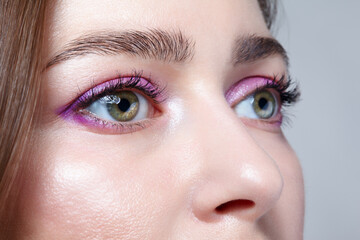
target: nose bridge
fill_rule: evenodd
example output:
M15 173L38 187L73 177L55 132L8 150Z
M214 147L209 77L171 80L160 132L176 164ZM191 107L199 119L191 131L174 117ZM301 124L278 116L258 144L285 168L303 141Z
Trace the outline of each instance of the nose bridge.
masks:
M192 137L195 137L199 147L197 160L201 161L201 179L194 194L193 205L194 214L200 219L205 220L209 220L221 216L234 215L239 218L250 220L256 220L264 214L277 202L282 190L282 177L276 164L271 158L258 144L245 127L228 106L225 100L221 100L202 98L192 101L192 112L196 113L191 121L193 126Z

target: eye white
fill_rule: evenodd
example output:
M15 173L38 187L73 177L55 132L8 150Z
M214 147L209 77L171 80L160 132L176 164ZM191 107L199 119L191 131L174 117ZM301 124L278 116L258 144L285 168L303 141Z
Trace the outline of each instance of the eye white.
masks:
M268 107L274 111L272 111L272 116L270 116L262 117L261 114L256 112L254 104L256 105L257 104L253 102L260 100L256 97L258 93L259 94L263 93L263 92L255 93L254 93L245 99L243 100L233 107L236 114L240 117L244 117L254 119L267 119L273 117L273 115L277 113L279 107L277 99L272 92L266 91L264 93L272 94L271 95L272 99L273 98L274 102L268 101Z
M252 95L243 100L236 105L235 104L234 110L237 115L237 116L242 117L257 119L259 119L259 117L254 110L253 106L254 98L254 94L252 94Z
M85 109L99 118L103 119L108 121L119 122L111 116L107 109L107 108L106 104L111 103L117 103L120 99L113 98L109 96L103 96L105 97L99 99L95 101L89 106ZM136 115L130 122L138 121L147 118L149 110L149 104L147 100L142 95L135 92L133 92L137 97L139 101L139 109Z

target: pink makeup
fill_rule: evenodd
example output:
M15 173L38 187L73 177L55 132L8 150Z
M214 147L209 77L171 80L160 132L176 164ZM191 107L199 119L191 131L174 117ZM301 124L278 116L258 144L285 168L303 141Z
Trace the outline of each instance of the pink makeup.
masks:
M126 77L120 77L103 83L93 87L84 93L74 101L68 105L59 109L57 112L60 116L67 120L73 121L92 128L113 129L120 130L121 133L133 131L135 128L142 127L148 120L143 120L135 123L129 122L115 122L104 120L96 116L85 109L94 102L105 96L112 95L124 90L131 91L135 91L149 99L148 101L156 104L166 100L163 91L164 89L144 78L139 75L134 76ZM153 114L155 110L154 109L150 112ZM149 103L153 109L153 104Z
M230 89L226 92L225 97L230 106L237 112L244 122L250 125L260 128L277 131L282 124L283 118L285 114L284 108L291 105L296 102L300 94L296 85L294 86L290 78L286 78L283 76L278 79L276 77L272 78L257 76L252 77L248 77L239 81L230 87ZM263 92L269 92L274 96L276 100L274 103L276 108L275 109L274 115L268 118L262 118L256 115L254 110L261 111L258 104L262 105L257 101L262 100L264 104L268 101L267 97L261 99L258 96L256 103L254 97L258 94L263 94L259 96L264 96ZM264 108L267 105L263 105Z
M271 89L276 92L279 96L279 105L284 108L293 104L298 100L300 96L300 92L296 83L294 83L290 77L281 76L280 78L275 77L271 78L258 76L250 77L241 80L236 83L226 92L225 97L228 102L232 106L249 96L253 93L265 89Z
M65 119L76 122L81 125L95 129L99 129L118 134L132 132L145 127L155 116L157 111L155 107L158 103L163 102L166 98L163 92L164 88L161 88L156 84L145 78L141 77L141 74L134 74L134 76L125 77L121 77L107 81L92 88L81 95L71 103L59 109L56 113ZM276 123L281 125L282 115L283 115L282 108L290 105L298 100L299 94L297 88L292 86L292 82L283 75L280 79L257 76L244 78L231 86L229 90L225 92L225 97L231 108L246 100L251 102L251 97L262 91L270 91L276 98L276 110L277 114L270 118L266 119L254 119L245 115L251 121L256 120L265 123ZM137 92L146 98L149 103L150 109L148 113L149 116L137 121L129 122L105 120L93 113L87 109L90 105L106 96L110 98L119 92L124 90ZM250 103L246 103L250 109L254 106Z
M264 88L263 87L273 83L275 81L262 77L251 77L242 80L235 84L226 92L225 97L229 104L232 106L245 98L258 89Z

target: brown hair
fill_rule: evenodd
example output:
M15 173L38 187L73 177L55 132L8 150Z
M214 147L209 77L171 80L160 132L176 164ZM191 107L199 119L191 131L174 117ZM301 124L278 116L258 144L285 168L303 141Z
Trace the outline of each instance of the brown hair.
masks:
M39 105L39 97L41 88L40 73L41 65L42 67L40 52L43 40L43 30L46 0L0 0L0 90L0 236L16 230L11 228L11 220L16 209L16 200L21 187L21 169L27 166L26 158L30 139L32 138L31 131L34 127L36 122L36 115ZM268 28L270 29L276 14L276 1L266 0L258 0L259 5Z
M258 0L259 5L263 15L265 21L268 28L271 29L276 18L278 6L278 1L276 0Z
M26 161L24 161L25 153L35 121L35 112L38 105L38 98L40 91L40 75L39 67L41 63L40 50L42 43L42 34L45 10L45 0L2 0L0 10L0 47L1 51L0 56L0 227L0 236L4 235L5 231L8 227L15 205L16 196L20 189L18 185L20 181L21 173L20 169L26 165Z

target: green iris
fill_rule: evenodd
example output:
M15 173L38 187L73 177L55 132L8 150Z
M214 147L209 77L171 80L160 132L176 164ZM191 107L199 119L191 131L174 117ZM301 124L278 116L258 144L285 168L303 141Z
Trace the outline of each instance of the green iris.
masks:
M267 119L272 117L275 111L276 107L276 100L272 93L266 90L258 92L254 96L253 107L255 112L259 118L263 119Z
M129 121L135 118L136 114L138 113L139 107L139 100L137 96L133 92L129 91L123 91L113 95L115 96L119 99L119 103L107 103L106 106L109 113L115 120L120 121Z

